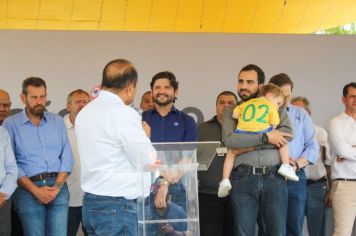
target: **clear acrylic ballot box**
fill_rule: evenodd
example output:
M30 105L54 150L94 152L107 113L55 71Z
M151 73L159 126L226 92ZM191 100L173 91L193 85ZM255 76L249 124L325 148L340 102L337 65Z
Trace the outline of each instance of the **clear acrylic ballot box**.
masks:
M138 196L137 200L138 218L138 235L143 236L173 236L177 235L192 236L199 236L198 182L197 177L197 169L206 170L209 166L215 154L216 148L220 147L220 142L195 142L181 143L166 143L136 144L129 147L126 151L132 154L138 164L135 176L137 177L137 186ZM199 167L198 159L202 165Z

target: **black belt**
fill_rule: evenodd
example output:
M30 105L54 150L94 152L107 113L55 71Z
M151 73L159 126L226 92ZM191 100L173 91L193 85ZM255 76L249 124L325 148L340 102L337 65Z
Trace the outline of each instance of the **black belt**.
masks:
M356 181L356 179L352 179L342 178L337 178L333 180L344 181Z
M247 172L250 174L255 175L262 175L276 172L278 170L278 166L274 166L258 167L251 166L245 165L239 165L237 168L237 169L242 171Z
M324 177L321 178L317 180L315 180L307 179L306 184L307 182L307 185L319 183L324 183L328 180Z
M33 181L38 181L47 179L52 178L57 176L57 173L53 172L51 173L43 173L33 176L30 177L30 180Z

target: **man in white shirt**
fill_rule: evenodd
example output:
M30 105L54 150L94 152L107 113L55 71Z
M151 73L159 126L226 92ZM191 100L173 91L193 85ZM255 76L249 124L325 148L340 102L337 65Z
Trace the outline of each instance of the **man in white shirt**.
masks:
M351 235L356 215L356 132L356 82L352 82L344 86L342 101L345 107L345 112L344 112L330 120L328 126L329 142L332 150L336 155L332 163L332 172L331 176L332 182L331 194L333 203L334 223L335 221L334 236L340 236Z
M66 108L69 113L64 118L64 122L67 129L68 138L70 143L74 159L75 160L72 172L67 178L67 182L69 193L69 202L68 219L67 236L76 236L79 226L82 221L82 214L81 212L82 208L83 192L80 185L80 161L76 138L74 128L76 117L79 112L89 101L89 95L85 90L78 89L69 93L67 99L67 103ZM84 234L86 235L85 229L83 227Z
M307 218L308 225L308 231L309 235L318 236L324 236L325 232L326 212L327 206L325 203L325 198L328 188L327 184L330 179L331 167L331 156L330 149L327 138L327 132L321 127L314 124L314 126L316 133L316 138L319 145L319 155L317 161L312 165L307 165L305 168L305 173L307 180L307 197L305 209L305 214ZM291 100L291 104L295 106L300 107L304 109L311 115L310 103L308 98L299 96L301 97L296 97Z
M133 102L136 93L137 73L131 62L123 59L118 59L110 62L104 67L100 95L81 110L77 117L75 128L81 163L81 184L84 194L82 211L83 215L83 224L89 235L120 235L137 236L137 207L136 200L143 195L148 196L150 188L150 174L142 174L142 166L153 162L149 157L151 150L150 141L143 128L139 114L129 105Z

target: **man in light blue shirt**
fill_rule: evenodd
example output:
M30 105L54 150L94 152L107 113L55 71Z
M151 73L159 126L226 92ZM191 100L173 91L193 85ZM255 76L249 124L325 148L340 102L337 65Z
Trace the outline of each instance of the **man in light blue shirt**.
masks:
M65 182L68 175L72 171L73 161L72 153L63 119L59 115L51 113L45 111L46 95L46 83L42 79L35 77L31 77L23 80L21 99L26 108L23 111L6 119L3 124L9 133L14 151L19 173L18 180L19 186L13 196L15 204L15 208L20 218L24 231L26 235L42 236L47 235L66 235L67 231L68 201L68 190Z
M318 159L319 147L316 138L315 130L311 119L308 113L303 109L289 104L293 87L293 82L287 74L280 73L272 77L269 82L278 86L283 90L285 96L286 96L288 116L291 121L294 135L293 140L288 145L290 160L290 164L294 167L299 178L299 182L291 181L287 181L288 189L288 201L287 224L287 235L301 236L302 232L304 217L305 204L307 193L306 178L305 173L303 168L309 164L313 163Z
M15 190L17 186L16 180L17 182L18 172L16 163L11 145L10 138L5 128L0 126L0 226L0 235L5 236L10 235L11 231L11 200L9 200L12 194Z

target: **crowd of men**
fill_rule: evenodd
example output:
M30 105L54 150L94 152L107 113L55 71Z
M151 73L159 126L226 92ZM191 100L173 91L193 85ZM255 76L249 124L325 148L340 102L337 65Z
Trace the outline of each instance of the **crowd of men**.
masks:
M20 97L24 107L23 111L10 116L11 102L9 94L0 88L0 236L17 235L43 236L48 235L76 235L81 222L84 235L138 235L137 203L141 194L138 190L137 165L143 165L137 156L143 154L147 156L144 164L153 168L161 164L152 153L151 143L207 141L221 141L223 148L219 148L208 170L198 172L199 186L200 236L255 236L257 223L259 235L281 236L286 235L301 236L305 215L307 219L309 235L325 235L325 217L327 207L333 207L334 223L334 235L339 236L351 235L356 213L356 82L345 84L341 96L345 111L330 120L327 131L312 123L310 103L306 97L292 97L294 83L288 75L283 73L272 76L268 82L280 87L286 99L286 105L279 110L280 122L276 129L266 133L251 134L234 132L238 120L232 118L232 112L236 105L257 97L266 80L263 70L256 65L251 64L242 68L237 75L237 97L232 91L222 91L216 98L216 114L210 119L197 125L193 118L176 108L174 104L179 92L179 84L174 74L167 71L160 72L153 76L150 85L151 90L142 95L139 113L130 106L135 98L138 79L137 71L132 63L121 58L110 62L104 67L100 94L91 101L88 93L80 89L70 92L67 99L67 114L64 118L45 109L47 90L46 82L42 78L30 77L24 80ZM185 216L187 206L184 201L186 192L182 177L162 172L155 184L153 209L171 209L175 216ZM236 154L233 171L230 177L232 188L229 196L221 198L217 195L227 148L234 148ZM276 172L281 163L278 148L288 144L290 163L300 180L290 182ZM192 235L185 225L167 225L159 230L151 229L152 235ZM144 190L149 196L152 185L143 183ZM143 147L126 148L134 143L147 144Z

